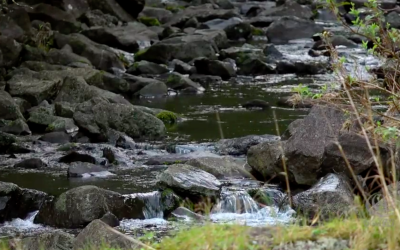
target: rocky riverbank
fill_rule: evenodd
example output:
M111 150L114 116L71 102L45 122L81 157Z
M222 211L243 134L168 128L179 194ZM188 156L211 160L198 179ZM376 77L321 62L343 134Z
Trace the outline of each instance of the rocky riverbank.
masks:
M371 73L362 69L356 72L358 63L375 69L383 63L364 52L359 45L364 41L339 27L329 10L317 10L313 3L299 1L271 2L209 1L175 2L106 0L102 1L33 1L2 2L0 17L0 177L10 181L0 183L0 221L4 227L12 221L26 219L42 228L33 233L42 235L21 240L26 247L44 243L50 248L58 244L66 248L80 249L87 240L121 238L116 246L127 248L138 245L106 225L129 231L128 221L141 221L149 219L175 220L188 219L197 223L237 221L255 226L292 222L295 213L312 218L319 213L321 219L348 214L356 205L354 198L358 193L352 173L368 192L368 176L377 169L364 138L359 135L360 129L344 111L328 105L304 105L302 111L293 111L293 103L283 94L302 81L307 85L323 85L333 81L330 56L316 34L328 29L332 33L331 42L347 60L344 66L348 72L366 78L372 77ZM218 101L224 95L214 91L221 88L230 89L229 107L246 111L258 109L261 113L254 113L261 125L261 114L267 114L270 125L267 131L262 126L251 135L245 134L241 137L203 143L188 144L171 126L184 123L186 118L175 113L183 103L197 100L197 113L214 115L220 108ZM272 110L285 110L277 106L286 107L282 136L274 136L275 130ZM219 119L214 128L196 125L195 132L201 134L205 130L240 126L240 118L232 117L226 126ZM385 169L391 161L392 146L382 143L378 146ZM178 101L173 105L156 106L157 100L168 100L172 96ZM283 162L287 165L287 177L293 193L287 196ZM354 172L349 170L335 141L339 142ZM22 176L30 181L29 186L12 184ZM248 94L245 100L240 97L252 86L261 86ZM390 21L396 23L399 14L390 13ZM5 236L16 237L15 233L5 232Z

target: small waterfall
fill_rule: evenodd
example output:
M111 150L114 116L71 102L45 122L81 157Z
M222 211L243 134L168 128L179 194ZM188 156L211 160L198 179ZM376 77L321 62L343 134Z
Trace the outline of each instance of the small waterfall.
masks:
M259 206L248 193L247 191L243 190L234 190L224 189L221 194L221 200L213 209L212 213L239 213L237 214L246 213L255 213L259 210Z
M143 209L143 214L145 218L146 219L159 218L163 218L164 215L163 210L163 205L161 199L161 192L157 191L153 191L155 192L143 193L138 193L124 196L133 199L137 199L143 202L145 205Z

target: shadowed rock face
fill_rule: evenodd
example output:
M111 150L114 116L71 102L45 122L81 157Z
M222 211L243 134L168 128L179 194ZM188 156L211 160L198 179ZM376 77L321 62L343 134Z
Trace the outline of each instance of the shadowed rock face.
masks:
M313 187L308 190L298 194L293 197L293 205L295 210L307 216L311 219L315 216L320 213L320 219L328 219L330 218L348 214L355 205L354 200L354 196L349 182L347 178L336 174L329 174L321 179Z

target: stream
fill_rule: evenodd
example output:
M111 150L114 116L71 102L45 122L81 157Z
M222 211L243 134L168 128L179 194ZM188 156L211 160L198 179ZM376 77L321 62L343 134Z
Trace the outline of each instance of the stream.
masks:
M277 107L278 100L291 94L292 88L300 84L315 90L320 86L334 82L333 75L327 74L300 77L295 75L270 75L255 77L238 76L235 82L226 82L211 84L205 93L196 95L172 95L165 98L132 100L134 104L169 110L178 113L183 119L169 130L166 143L174 145L176 154L195 153L199 156L215 155L212 144L221 139L236 138L251 135L277 135L277 125L281 134L292 121L304 117L308 110ZM188 219L169 221L163 219L163 214L158 210L161 196L156 187L157 175L168 167L163 165L144 165L149 157L171 155L167 150L155 147L136 149L129 153L129 149L121 152L126 158L126 163L107 174L85 178L67 178L64 169L16 172L12 167L12 159L2 159L0 177L0 181L13 182L21 187L40 190L53 195L58 195L72 188L84 185L92 185L129 195L135 195L144 200L147 205L144 220L122 220L119 229L128 234L139 236L151 231L162 234L195 222ZM290 223L293 219L294 211L288 207L278 208L277 204L262 207L249 195L248 189L261 187L262 183L254 180L233 180L226 180L231 188L224 189L219 202L208 215L209 220L216 223L238 223L253 226L261 226L279 223ZM15 219L0 226L0 236L31 234L54 229L32 223L36 212L31 214L25 219ZM286 45L276 46L285 56L294 60L322 60L307 55L307 46L313 43L311 39L298 41ZM342 53L350 58L344 67L353 74L360 74L354 71L356 63L366 66L377 66L380 61L368 55L361 49L345 49ZM267 110L248 110L242 107L243 103L256 99L267 100L272 107ZM96 154L96 148L85 147L85 153ZM362 70L361 77L370 77L366 71ZM282 193L271 187L268 192ZM246 163L244 157L237 157L237 160ZM46 149L39 155L44 157ZM53 162L51 156L48 162Z

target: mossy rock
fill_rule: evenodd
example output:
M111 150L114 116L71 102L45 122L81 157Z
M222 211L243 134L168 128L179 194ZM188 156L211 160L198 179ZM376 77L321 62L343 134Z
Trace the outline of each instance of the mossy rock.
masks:
M147 51L149 49L145 49L141 50L135 53L134 57L135 61L139 61L143 59L141 59L142 55L144 55Z
M165 124L176 124L178 119L177 113L176 115L175 113L168 111L163 111L159 113L155 116L159 119Z
M139 21L147 26L161 26L161 24L157 18L151 17L147 17L143 16L145 17L141 17L138 19Z
M257 28L253 28L251 31L252 35L257 36L265 36L265 32L261 29Z
M174 13L176 13L180 11L180 10L184 10L186 8L183 6L179 6L169 5L171 6L166 6L165 9L170 11Z

